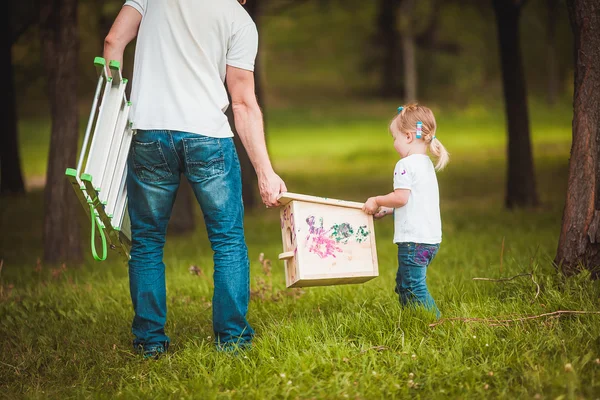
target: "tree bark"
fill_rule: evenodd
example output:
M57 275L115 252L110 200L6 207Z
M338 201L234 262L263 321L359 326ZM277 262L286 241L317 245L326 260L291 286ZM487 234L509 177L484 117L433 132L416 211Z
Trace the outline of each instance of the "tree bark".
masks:
M399 33L397 27L397 21L398 7L401 0L379 0L377 23L378 29L377 42L380 43L383 53L380 88L380 95L385 98L397 96L397 92L399 85L400 68L399 67L399 54L400 48Z
M557 253L555 261L560 270L567 275L574 274L582 268L590 269L594 278L600 277L600 4L595 0L568 0L567 5L574 37L575 53L573 134L569 170L568 187Z
M527 99L527 92L520 47L519 26L519 16L524 1L500 0L492 0L496 17L503 82L503 88L508 129L508 139L507 154L508 158L507 185L505 203L508 208L519 207L537 206L539 202L537 194L531 143Z
M415 0L403 0L400 9L403 16L407 19L407 23L403 25L406 28L402 30L402 46L404 70L404 86L405 88L404 95L406 103L417 101L417 74L415 44L415 38L413 26L415 22L413 16L415 4Z
M77 20L77 0L49 0L42 3L40 10L40 29L44 64L47 80L47 91L49 99L52 121L50 147L45 191L44 218L44 260L48 262L80 262L82 258L79 227L75 212L80 206L72 189L65 176L65 168L75 166L78 140L77 78L79 42Z
M2 132L0 135L0 194L17 194L24 193L25 189L22 174L18 141L17 113L16 108L16 96L14 82L12 59L12 46L14 37L11 25L14 6L11 1L6 4L8 8L4 14L2 42L2 55L1 63L4 65L5 77L2 81L0 88L1 92L8 100L8 106L2 107Z
M558 96L560 78L559 77L556 43L556 30L559 0L547 0L547 16L546 37L547 59L547 102L550 106L555 104Z

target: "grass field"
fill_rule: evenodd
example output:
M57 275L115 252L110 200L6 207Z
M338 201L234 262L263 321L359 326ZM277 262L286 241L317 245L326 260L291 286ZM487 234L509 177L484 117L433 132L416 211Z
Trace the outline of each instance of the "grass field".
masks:
M396 249L392 242L393 224L389 218L375 224L381 276L365 284L290 290L285 288L282 262L276 261L281 245L277 210L248 210L246 221L253 294L248 318L257 332L254 348L238 357L213 351L210 304L212 293L212 255L198 211L196 233L187 237L169 236L165 252L169 314L166 329L172 340L171 353L157 361L142 360L131 351L130 323L132 316L126 266L113 254L101 264L88 257L83 267L38 264L41 254L42 193L34 190L24 198L2 198L0 257L4 260L0 280L0 398L205 398L209 399L320 398L332 399L449 398L600 399L600 314L554 316L496 324L492 321L538 315L560 310L599 311L600 286L585 274L566 279L557 274L552 265L558 238L566 186L571 120L568 106L551 110L535 105L532 117L537 183L542 205L536 210L507 211L503 207L505 164L503 108L472 107L456 111L437 111L438 137L449 149L453 161L439 175L444 239L440 250L429 271L428 283L444 318L481 318L489 321L447 321L431 328L432 316L417 310L402 310L392 289L396 268ZM273 162L290 191L356 201L391 190L391 175L396 159L386 125L396 105L379 103L268 110L269 147ZM21 126L24 167L28 180L45 173L48 123L44 119L24 121ZM523 273L533 273L504 282L474 281L475 277L493 278L510 277ZM272 271L265 271L259 261L260 252L272 261ZM187 271L194 264L204 272L199 277ZM82 243L87 247L90 232L83 231ZM73 215L84 219L82 210L73 210Z

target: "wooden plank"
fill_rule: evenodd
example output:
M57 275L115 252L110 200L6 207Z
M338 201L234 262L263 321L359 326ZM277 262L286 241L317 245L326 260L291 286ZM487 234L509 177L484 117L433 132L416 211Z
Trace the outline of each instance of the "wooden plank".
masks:
M355 202L329 198L286 192L279 195L278 198L279 202L283 205L286 205L292 201L297 200L312 203L337 206L358 209L362 209L364 203Z
M296 206L296 232L298 253L302 255L304 263L300 263L300 279L306 279L313 275L318 274L333 275L339 273L343 273L350 277L354 273L372 273L373 269L372 238L372 232L369 226L369 221L373 217L358 209L313 203L301 202L294 202Z
M321 279L311 279L299 280L292 284L289 288L313 287L318 286L330 286L337 285L358 284L365 283L377 277L373 276L366 276L364 277L343 278Z
M284 253L292 253L293 257L284 259L286 282L286 286L289 287L298 280L298 262L299 262L297 250L297 244L295 234L294 202L281 208L280 215L282 235L282 240Z
M376 242L375 234L374 217L370 216L368 219L368 228L371 236L370 238L372 259L373 275L377 276L379 275L378 266L378 262Z

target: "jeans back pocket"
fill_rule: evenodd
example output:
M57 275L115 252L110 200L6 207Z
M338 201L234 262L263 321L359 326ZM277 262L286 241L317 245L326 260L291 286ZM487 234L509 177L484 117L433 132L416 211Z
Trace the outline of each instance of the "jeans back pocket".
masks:
M150 182L156 182L167 178L172 175L172 173L165 158L164 154L158 141L146 142L141 142L133 140L132 144L133 160L133 164L136 175L141 181Z
M198 135L198 138L184 138L183 141L185 156L186 171L192 176L199 178L207 178L223 174L225 170L225 159L219 138L210 137Z

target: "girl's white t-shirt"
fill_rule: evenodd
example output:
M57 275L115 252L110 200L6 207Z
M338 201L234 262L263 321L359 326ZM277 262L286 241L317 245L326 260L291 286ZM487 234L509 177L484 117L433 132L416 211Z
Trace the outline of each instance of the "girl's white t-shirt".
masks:
M235 0L127 0L123 5L135 8L142 16L136 42L131 98L132 104L131 118L134 129L162 129L196 133L212 137L232 137L233 133L224 112L230 106L225 86L226 65L253 71L258 47L258 34L255 24L245 9Z
M394 209L394 243L409 242L428 244L440 244L442 239L440 210L439 203L439 191L437 178L434 166L428 155L422 154L415 154L401 159L396 165L394 172L394 189L410 189L410 194L407 204L402 207Z

